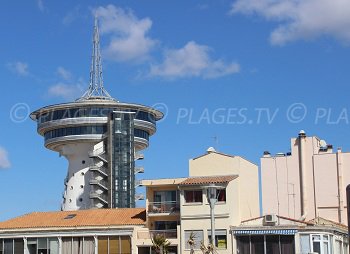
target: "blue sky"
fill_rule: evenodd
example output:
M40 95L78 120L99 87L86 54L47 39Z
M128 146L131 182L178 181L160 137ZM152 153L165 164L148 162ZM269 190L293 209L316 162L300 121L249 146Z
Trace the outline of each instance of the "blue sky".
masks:
M28 118L28 113L45 105L70 101L80 96L88 86L93 18L95 12L99 15L105 86L110 94L121 101L138 103L157 107L166 113L165 118L158 125L158 131L152 138L142 163L146 170L143 179L187 176L189 159L203 154L210 145L224 153L240 155L258 164L264 149L273 153L290 151L290 139L302 129L309 135L315 135L346 151L350 151L350 120L349 89L350 81L349 46L350 4L347 0L285 0L273 1L269 0L163 1L49 1L45 0L19 1L4 0L0 12L2 34L0 42L0 73L2 83L0 149L0 174L2 193L0 211L0 220L37 210L59 210L67 167L67 161L43 147L43 138L36 133L36 124Z

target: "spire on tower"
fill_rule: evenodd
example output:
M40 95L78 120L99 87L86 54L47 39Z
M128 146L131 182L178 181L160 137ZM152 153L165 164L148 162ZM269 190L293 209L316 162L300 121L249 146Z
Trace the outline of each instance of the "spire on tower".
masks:
M97 99L108 100L115 100L110 95L105 89L103 85L102 64L101 59L100 48L100 44L98 24L97 16L95 16L94 27L93 40L93 44L92 59L90 71L90 81L88 89L79 100Z

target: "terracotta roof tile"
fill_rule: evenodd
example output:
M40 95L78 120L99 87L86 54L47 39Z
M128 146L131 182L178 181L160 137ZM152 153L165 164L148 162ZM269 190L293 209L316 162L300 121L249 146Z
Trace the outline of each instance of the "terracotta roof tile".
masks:
M180 183L180 185L197 185L210 184L214 184L227 183L237 178L239 176L237 175L225 175L223 176L208 176L192 177L188 178Z
M105 226L137 225L144 225L146 212L144 208L122 208L120 209L97 209L73 211L40 212L35 212L11 219L0 223L0 229L38 228L67 227Z

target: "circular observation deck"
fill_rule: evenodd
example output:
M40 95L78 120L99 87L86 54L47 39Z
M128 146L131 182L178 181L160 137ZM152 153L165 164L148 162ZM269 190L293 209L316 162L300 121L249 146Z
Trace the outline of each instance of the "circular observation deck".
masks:
M116 111L131 112L135 112L134 127L135 150L142 150L148 146L149 136L153 135L156 131L156 122L163 117L163 113L153 108L138 104L123 103L112 100L103 100L95 98L93 99L83 100L69 103L65 103L47 106L39 109L31 113L31 118L38 123L37 130L40 135L44 136L45 140L45 147L55 151L60 151L60 146L70 143L79 143L84 142L93 143L101 141L108 134L107 129L108 117L110 113Z

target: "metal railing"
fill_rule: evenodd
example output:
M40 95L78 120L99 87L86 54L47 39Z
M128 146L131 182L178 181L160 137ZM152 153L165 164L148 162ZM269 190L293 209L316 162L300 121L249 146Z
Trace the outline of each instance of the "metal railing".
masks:
M175 229L171 230L146 230L138 231L137 233L138 239L149 239L153 238L154 235L163 235L165 238L170 239L176 239L177 237L177 230Z
M109 183L105 180L90 179L89 183L92 184L101 185L105 187L106 189L106 187L108 184Z
M90 191L90 198L94 199L95 198L96 198L106 203L108 203L107 200L108 199L107 195L102 193L103 194L99 194L97 193L92 191L91 193Z
M149 214L162 213L177 213L180 211L180 207L179 202L175 201L165 201L163 202L149 202L148 207L148 212Z

